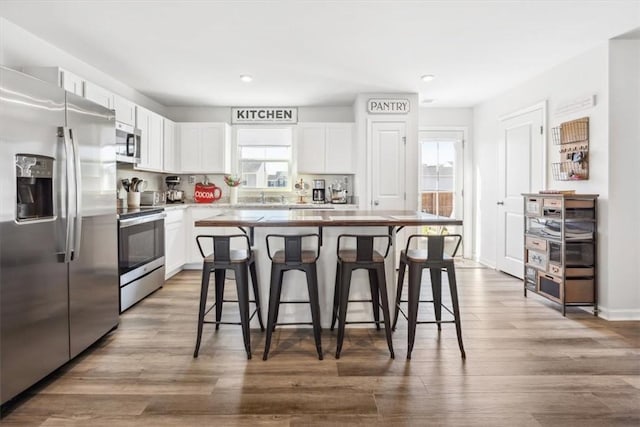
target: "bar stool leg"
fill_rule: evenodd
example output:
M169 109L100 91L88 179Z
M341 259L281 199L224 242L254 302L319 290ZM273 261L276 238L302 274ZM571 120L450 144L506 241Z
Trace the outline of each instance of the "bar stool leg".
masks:
M321 332L320 313L319 302L318 285L316 264L314 263L307 266L305 270L309 295L309 299L311 308L311 312L315 343L319 360L323 360L323 354L321 344Z
M266 331L267 333L265 343L265 347L263 356L263 360L267 360L270 348L271 340L276 321L276 308L278 304L278 289L282 281L282 277L283 275L281 269L272 264L271 269L270 291L267 324Z
M197 338L193 357L197 359L201 341L202 329L203 331L204 316L206 309L206 305L209 283L211 269L207 263L204 263L201 284L201 289L199 309L198 320L197 334Z
M251 359L250 337L249 314L248 276L248 269L245 263L234 268L235 274L239 309L243 335L245 349L247 354L247 358Z
M441 325L442 297L442 271L440 267L435 268L430 268L431 284L432 289L434 310L435 314L435 318L437 322L437 327L438 331L441 331Z
M390 357L393 359L395 358L394 353L391 332L390 323L390 314L389 305L386 282L384 263L376 268L377 280L380 298L381 298L384 322L385 332L390 353Z
M264 333L265 328L263 322L259 293L259 289L255 261L249 264L249 268L254 295L258 320L261 329Z
M371 294L373 315L377 331L380 330L380 300L379 283L377 269L368 269L369 281Z
M275 332L277 322L278 322L280 304L281 302L282 286L283 282L284 270L280 270L279 276L278 277L276 291L277 289L276 298L276 302L274 310L275 315L274 316L273 329Z
M215 302L216 306L215 310L216 322L215 329L219 331L220 324L222 313L224 294L226 271L225 269L217 269L214 271L215 281Z
M455 320L455 324L458 342L461 353L462 358L466 360L466 354L464 348L462 339L461 324L456 280L455 271L453 265L447 268L447 272L450 290L452 301L453 309Z
M392 326L392 330L395 331L398 319L400 307L401 298L403 287L404 278L406 266L404 262L400 261L398 272L398 277L396 294L393 323Z
M340 274L341 264L339 260L336 266L336 271L334 289L333 309L331 325L330 330L332 331L334 330L337 319L339 305L340 283Z
M414 344L417 321L417 317L421 284L422 266L418 263L409 262L409 285L408 308L408 338L407 359L411 359L411 354Z
M351 281L352 269L343 265L341 271L339 306L338 333L336 353L335 359L339 359L343 343L346 323L346 315Z

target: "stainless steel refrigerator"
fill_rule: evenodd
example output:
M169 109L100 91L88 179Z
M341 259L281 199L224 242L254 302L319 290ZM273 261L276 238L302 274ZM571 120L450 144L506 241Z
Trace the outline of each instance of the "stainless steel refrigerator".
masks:
M113 112L55 86L7 68L0 67L0 386L1 403L5 403L77 355L117 325L119 313L117 255L115 129Z

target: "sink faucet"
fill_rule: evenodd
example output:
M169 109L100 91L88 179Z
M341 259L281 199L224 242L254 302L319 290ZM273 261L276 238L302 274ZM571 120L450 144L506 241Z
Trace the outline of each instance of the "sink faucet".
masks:
M280 202L281 204L285 204L285 196L281 194L280 197Z
M265 194L263 190L260 195L260 202L261 204L265 204Z

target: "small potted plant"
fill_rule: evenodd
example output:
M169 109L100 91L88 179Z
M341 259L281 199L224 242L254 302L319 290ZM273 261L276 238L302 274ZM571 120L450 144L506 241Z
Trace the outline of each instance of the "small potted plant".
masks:
M237 204L238 200L238 187L242 184L240 177L233 175L225 175L224 180L225 184L230 187L230 204Z

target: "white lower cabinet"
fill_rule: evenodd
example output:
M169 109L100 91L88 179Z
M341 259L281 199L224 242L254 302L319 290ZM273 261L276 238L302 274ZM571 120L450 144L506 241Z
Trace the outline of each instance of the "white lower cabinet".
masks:
M187 262L186 245L185 235L186 237L187 220L186 209L175 209L166 211L165 226L165 279L169 278L181 270L184 265Z

